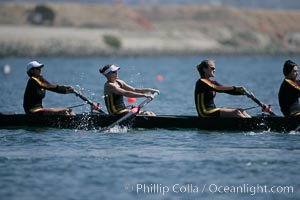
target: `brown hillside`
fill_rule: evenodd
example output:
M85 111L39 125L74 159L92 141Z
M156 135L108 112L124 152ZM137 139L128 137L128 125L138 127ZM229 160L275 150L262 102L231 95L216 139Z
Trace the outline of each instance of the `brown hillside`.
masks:
M223 7L203 6L159 6L131 7L120 4L103 5L99 4L50 4L44 5L53 10L55 15L53 22L42 25L34 25L28 20L37 4L18 4L6 3L0 5L0 23L1 27L0 34L1 55L14 54L23 54L31 50L31 55L47 54L50 47L52 55L64 53L68 55L77 55L84 54L88 55L115 54L124 54L201 53L205 52L214 53L299 53L300 35L299 11L283 10L252 10ZM100 39L107 34L117 37L122 43L121 48L115 49L108 46ZM25 52L14 50L19 46L26 50ZM77 49L87 49L86 54ZM56 43L61 44L57 50ZM37 34L43 32L43 36ZM42 48L49 49L46 51Z

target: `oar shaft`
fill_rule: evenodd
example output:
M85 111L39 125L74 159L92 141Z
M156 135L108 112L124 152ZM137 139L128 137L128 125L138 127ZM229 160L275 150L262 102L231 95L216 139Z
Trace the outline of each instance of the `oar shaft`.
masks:
M78 92L79 91L73 90L73 93L87 103L92 106L94 106L94 102L90 100ZM106 114L102 109L98 109L97 111L101 113Z
M84 101L91 105L93 105L93 102L85 97L77 91L75 89L74 91L75 95L82 99Z
M256 98L256 97L246 90L245 92L246 96L253 100L254 102L261 106L263 106L263 103Z
M82 104L80 104L68 107L67 108L69 109L78 107L86 105L86 103Z
M270 114L275 116L276 114L271 110L269 105L267 105L268 107L266 110L266 105L259 100L252 94L248 91L246 89L245 92L246 96L250 98L251 99L256 103L264 110L270 113Z
M243 109L244 111L249 110L260 107L261 106L253 106L251 107L245 108Z
M149 103L149 102L153 100L150 98L145 99L143 102L140 103L138 107L139 109L143 107ZM153 97L155 97L159 94L157 93L155 93L154 92Z
M250 98L256 103L261 106L263 106L263 103L253 96Z
M133 115L135 114L132 112L130 112L128 113L124 116L116 121L105 128L102 129L102 131L105 131L110 129L119 124L123 121L124 121L129 118Z

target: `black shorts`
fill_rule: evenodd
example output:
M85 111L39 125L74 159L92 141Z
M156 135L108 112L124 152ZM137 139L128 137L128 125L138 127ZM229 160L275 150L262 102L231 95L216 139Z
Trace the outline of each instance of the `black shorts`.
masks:
M300 115L300 105L298 104L294 104L296 105L292 105L289 109L289 111L290 115L288 116L296 116Z

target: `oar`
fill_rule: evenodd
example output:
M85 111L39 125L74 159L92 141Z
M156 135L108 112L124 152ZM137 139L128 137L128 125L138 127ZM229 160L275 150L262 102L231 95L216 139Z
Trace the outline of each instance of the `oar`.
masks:
M263 112L267 112L274 116L276 116L276 114L271 110L270 105L264 104L259 100L252 94L248 91L246 89L245 92L243 93L245 93L247 97L251 99L261 107Z
M261 106L253 106L251 107L245 108L243 109L244 111L249 110L260 107Z
M86 103L81 104L76 105L68 107L67 108L69 109L78 107L86 105Z
M151 101L152 101L152 98L147 97L149 98L146 99L142 102L136 107L134 107L125 115L119 119L115 122L111 124L105 128L104 128L100 131L106 131L121 123L122 122L131 117L134 115L138 114L138 111L146 105ZM154 93L153 96L154 97L158 95L158 93Z
M88 99L77 91L75 90L73 90L73 93L81 99L92 106L94 106L94 103L90 100ZM103 114L107 114L102 110L101 111L100 105L97 110L99 112Z

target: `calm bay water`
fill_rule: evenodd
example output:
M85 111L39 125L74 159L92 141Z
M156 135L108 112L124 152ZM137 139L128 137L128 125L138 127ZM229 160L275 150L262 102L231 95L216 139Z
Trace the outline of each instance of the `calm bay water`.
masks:
M300 134L293 132L288 133L266 132L217 132L197 130L120 130L120 133L101 133L95 130L80 130L41 129L24 128L13 130L0 129L0 199L12 200L23 199L92 199L262 199L300 199L299 171L300 157ZM77 89L81 88L84 95L104 106L104 102L102 98L105 79L98 71L99 67L109 63L114 63L121 66L119 77L136 87L153 87L161 90L161 94L146 107L159 114L196 115L193 97L194 85L198 77L195 67L202 59L211 58L216 61L216 80L226 85L243 85L263 102L271 104L274 112L281 115L278 105L277 94L282 78L282 65L287 58L299 63L300 57L260 56L183 56L174 57L62 58L34 58L46 65L43 69L43 74L50 82L71 85ZM25 70L25 64L32 60L28 58L1 58L0 65L9 64L11 68L11 74L0 74L1 91L0 104L0 112L23 113L22 102L24 90L28 79ZM44 106L71 106L83 103L80 99L73 95L59 95L48 91L44 102ZM216 103L221 106L246 108L256 105L245 96L235 97L224 94L217 94ZM78 113L89 110L88 106L74 109ZM248 110L251 115L259 114L259 109ZM163 75L163 81L156 81L156 75Z

